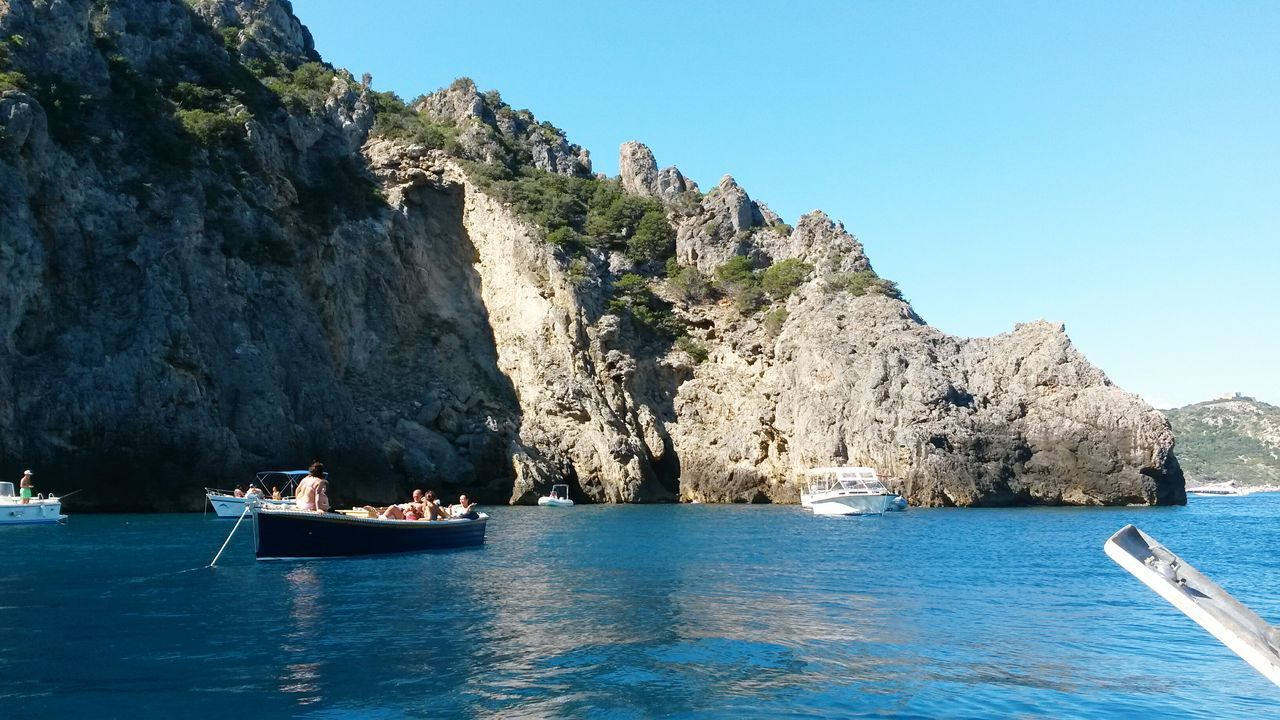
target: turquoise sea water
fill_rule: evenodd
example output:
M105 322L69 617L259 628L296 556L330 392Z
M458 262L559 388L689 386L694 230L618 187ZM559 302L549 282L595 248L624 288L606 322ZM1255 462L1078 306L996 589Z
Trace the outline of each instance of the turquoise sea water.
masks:
M67 717L588 717L1254 717L1280 715L1280 691L1104 556L1102 542L1127 522L1135 522L1271 621L1280 623L1280 566L1276 562L1280 494L1241 498L1194 499L1186 508L1117 509L911 510L878 518L815 518L797 507L688 505L557 509L492 507L486 546L477 549L368 559L273 563L253 561L251 533L243 526L216 569L205 569L233 523L194 515L76 516L65 527L0 527L0 717Z

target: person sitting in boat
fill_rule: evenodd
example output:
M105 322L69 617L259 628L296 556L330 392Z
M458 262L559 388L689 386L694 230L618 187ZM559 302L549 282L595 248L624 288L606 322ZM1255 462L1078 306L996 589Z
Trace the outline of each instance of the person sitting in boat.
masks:
M416 488L412 493L412 498L410 502L390 505L384 508L370 505L362 506L370 517L381 519L414 520L421 519L424 515L425 497L422 490Z
M32 470L28 469L24 473L20 481L20 490L21 504L29 504L32 498L34 489L34 474Z
M424 497L423 519L431 521L449 519L449 513L445 508L441 507L440 501L436 498L434 491L427 491Z
M250 484L248 489L245 494L245 497L256 497L261 498L263 494L262 490L258 488L255 484Z
M412 499L404 509L413 511L420 517L425 514L425 494L423 490L419 489L414 489L411 494Z
M325 475L323 464L317 461L310 466L308 475L299 483L296 493L296 505L299 510L319 512L327 512L331 508L327 493L328 485Z
M471 501L466 495L460 495L458 503L450 508L450 513L453 518L478 519L479 516L476 510L476 504Z
M281 492L277 486L273 486L271 494L272 499L278 501L282 499Z
M233 491L234 497L241 498L245 497L246 495L245 491L238 486Z

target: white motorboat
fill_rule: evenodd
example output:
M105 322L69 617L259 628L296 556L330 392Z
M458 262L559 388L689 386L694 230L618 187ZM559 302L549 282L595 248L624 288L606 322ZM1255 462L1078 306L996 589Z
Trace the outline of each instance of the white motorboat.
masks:
M13 482L0 482L0 525L21 524L51 524L65 522L68 517L61 513L61 499L51 494L47 496L39 495L30 499L25 503L15 494Z
M298 482L310 473L306 470L291 470L289 471L263 471L256 474L253 486L262 490L264 494L258 497L258 501L265 506L281 507L294 505L292 494ZM234 491L206 488L207 503L212 506L218 518L239 518L243 513L251 497L246 496L236 496ZM279 487L282 492L282 500L275 500L265 494L273 487Z
M1221 483L1209 484L1186 488L1186 493L1190 496L1207 497L1240 496L1248 495L1253 491L1249 488L1237 485L1233 480Z
M537 505L547 507L570 507L575 504L568 496L569 490L569 486L565 484L558 484L552 486L550 495L539 498Z
M830 467L807 470L807 484L801 495L801 506L812 510L815 515L852 515L881 514L896 504L899 496L889 491L879 479L874 469L863 467Z

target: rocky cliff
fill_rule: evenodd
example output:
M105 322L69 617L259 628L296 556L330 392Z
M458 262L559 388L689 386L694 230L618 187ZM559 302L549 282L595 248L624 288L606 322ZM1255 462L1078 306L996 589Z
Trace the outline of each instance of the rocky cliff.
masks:
M896 478L914 503L937 505L1176 503L1185 499L1169 426L1162 415L1113 385L1072 347L1061 326L1038 321L991 339L955 339L924 324L890 281L877 276L856 239L820 212L786 223L727 176L707 193L635 142L622 146L620 179L592 176L590 156L555 127L464 81L409 103L323 63L288 3L277 0L0 0L0 324L0 473L35 465L46 490L85 488L84 503L102 509L197 507L202 486L243 480L253 469L325 459L340 499L388 499L412 486L471 492L488 501L529 501L555 481L590 501L794 501L796 471L825 463L869 464Z

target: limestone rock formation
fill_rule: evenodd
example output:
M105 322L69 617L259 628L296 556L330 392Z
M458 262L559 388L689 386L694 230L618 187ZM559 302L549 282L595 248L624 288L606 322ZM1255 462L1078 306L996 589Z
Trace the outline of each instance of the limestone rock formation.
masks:
M696 183L686 178L675 166L658 170L653 154L648 147L638 142L626 142L621 146L619 163L621 184L626 191L634 194L656 198L670 203L675 202L685 193L699 191Z
M874 270L855 237L818 211L789 226L729 177L705 195L675 168L660 169L644 145L623 146L619 180L593 177L588 154L557 129L463 79L406 107L317 58L310 36L283 0L0 1L0 37L22 36L0 54L0 92L0 302L0 475L34 465L52 490L88 487L83 504L106 509L199 508L202 487L247 479L252 470L324 459L330 466L338 500L388 501L416 486L477 495L487 502L528 502L554 482L569 482L576 498L593 501L794 501L799 470L833 462L875 465L920 505L1181 503L1182 481L1165 418L1114 385L1073 348L1059 325L1032 322L996 338L958 339L928 327ZM744 303L705 285L720 265L741 255L759 272L787 261L799 276ZM433 144L397 136L378 120L394 114ZM670 256L686 285L660 275Z
M490 96L482 95L471 80L463 78L444 89L423 97L414 108L430 117L455 124L463 128L463 157L489 163L505 159L506 147L511 144L519 145L529 154L533 165L540 170L564 175L585 177L591 174L590 155L585 149L569 143L563 132L546 122L538 123L527 110L514 110L502 103L496 92Z

